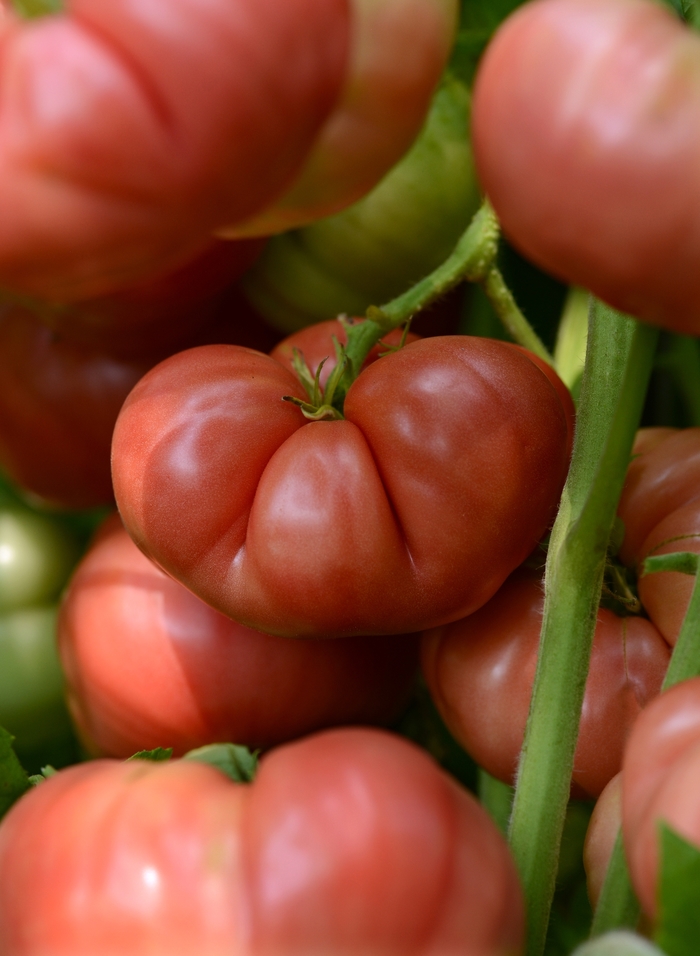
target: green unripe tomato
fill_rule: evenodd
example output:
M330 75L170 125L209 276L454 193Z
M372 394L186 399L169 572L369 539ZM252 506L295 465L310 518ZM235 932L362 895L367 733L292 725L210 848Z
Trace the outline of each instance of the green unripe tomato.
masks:
M387 301L434 269L449 255L477 208L480 199L474 171L469 133L470 95L467 87L453 76L445 76L435 96L425 126L411 149L370 194L344 211L313 224L272 238L245 282L246 292L257 309L275 326L287 332L338 314L363 315L369 305Z
M77 543L69 531L59 521L19 506L0 508L0 614L35 605L47 604L57 599L79 555Z
M0 724L16 737L15 746L21 757L39 752L48 753L71 734L70 723L64 699L64 681L56 646L56 605L24 609L0 616Z

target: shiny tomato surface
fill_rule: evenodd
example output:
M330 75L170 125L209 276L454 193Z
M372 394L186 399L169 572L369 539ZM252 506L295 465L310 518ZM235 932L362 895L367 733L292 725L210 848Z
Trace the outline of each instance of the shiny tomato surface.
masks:
M112 454L115 494L127 529L145 553L210 604L250 627L283 635L333 636L413 631L459 618L482 605L532 549L550 521L565 477L569 455L567 412L547 375L521 351L492 340L453 336L420 340L371 364L352 385L345 400L344 420L308 422L283 396L307 397L295 377L272 358L236 347L194 349L167 360L142 379L126 401L115 429Z
M469 617L426 633L423 639L423 670L437 706L455 737L487 772L506 782L513 783L524 735L536 666L544 598L540 573L518 570L486 605ZM670 659L670 649L653 624L641 617L620 617L603 608L599 609L573 771L574 792L579 795L598 796L612 777L620 770L625 742L642 708L658 694Z
M314 642L273 636L250 630L215 611L150 562L130 539L118 519L110 518L74 575L62 602L58 627L60 653L66 675L70 707L83 742L91 753L123 758L143 749L172 746L176 755L208 743L231 741L263 749L324 727L339 724L387 723L397 718L410 693L417 667L417 636L366 637Z
M4 210L0 233L0 285L61 303L105 294L183 263L209 244L212 229L249 216L284 192L304 160L343 89L351 47L352 13L348 0L209 0L150 0L147 6L126 1L72 0L64 13L28 22L8 14L2 23L2 84L4 92L0 160L0 203Z
M541 0L526 4L502 25L484 57L475 87L473 115L474 146L480 180L494 206L510 239L535 263L567 281L586 288L615 307L639 317L681 331L700 333L700 225L695 211L700 203L700 39L663 5L646 0Z
M523 926L522 901L514 866L502 838L483 809L412 744L384 733L357 729L328 732L279 749L265 758L253 785L233 784L214 768L189 761L164 763L95 761L63 771L20 800L0 826L0 946L4 956L147 956L328 956L448 956L514 956L521 951Z

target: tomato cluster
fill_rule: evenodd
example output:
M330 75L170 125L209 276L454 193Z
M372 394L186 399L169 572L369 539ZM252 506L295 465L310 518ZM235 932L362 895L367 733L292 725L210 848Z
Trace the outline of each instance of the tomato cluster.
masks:
M224 956L521 956L539 956L536 922L549 905L533 897L516 792L511 854L491 815L504 823L518 775L536 668L544 665L542 553L569 473L575 429L572 397L502 279L498 227L535 263L648 321L697 332L697 38L652 0L533 0L504 24L484 57L474 88L474 160L469 131L474 53L515 0L492 6L475 0L150 0L147 5L70 0L64 9L31 21L3 5L0 184L0 467L43 514L16 498L0 513L0 808L17 801L0 825L0 950L4 956ZM589 601L592 653L571 777L562 772L562 797L601 797L584 852L595 902L620 819L632 878L649 921L659 920L659 818L698 844L696 784L699 685L691 681L657 699L694 590L693 576L644 563L678 551L700 554L700 428L661 427L638 432L605 571L605 607ZM484 808L425 753L393 732L409 704L449 731L477 763ZM409 332L410 318L465 277L482 285L472 311L491 303L519 343L443 332L456 299ZM57 603L80 548L56 511L113 504ZM79 765L27 778L3 728L30 769L66 735L81 748ZM553 531L546 594L556 605L556 561L573 539ZM575 455L559 518L578 507L581 466ZM581 393L604 360L592 344ZM584 449L594 415L587 409L576 442ZM420 741L440 757L440 746L424 727Z

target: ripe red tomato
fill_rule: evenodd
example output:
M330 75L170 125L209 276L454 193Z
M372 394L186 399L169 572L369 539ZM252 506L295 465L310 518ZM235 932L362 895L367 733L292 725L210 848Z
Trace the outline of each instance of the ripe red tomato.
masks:
M73 0L65 13L28 22L9 17L3 29L3 148L0 152L2 223L0 234L0 285L56 301L74 301L116 290L186 260L210 243L210 232L218 226L248 217L284 191L302 163L344 86L350 46L351 12L347 0L242 0L231 1L155 0L147 8L129 3Z
M457 16L457 0L351 0L353 42L343 90L290 189L270 206L248 220L220 232L229 235L267 235L287 230L339 211L367 193L401 157L418 134L453 43Z
M700 151L700 39L663 6L648 0L539 0L525 5L500 28L485 56L475 86L473 122L475 152L480 179L510 239L534 262L563 279L588 289L617 308L669 328L696 333L700 331L700 230L695 212L700 202L697 156Z
M92 762L59 773L19 800L0 826L0 946L4 956L115 956L166 953L170 956L241 954L248 956L332 954L341 956L441 956L454 952L499 956L521 952L523 927L522 904L515 868L500 834L477 802L435 766L428 756L403 740L374 730L344 730L325 733L274 751L264 759L253 785L233 784L212 767L186 761L167 764Z
M436 704L452 733L482 767L499 779L513 784L524 735L536 665L544 597L539 573L519 569L486 605L470 616L424 634L422 656L425 676ZM620 768L625 741L641 709L658 694L671 656L668 646L652 623L640 617L619 617L604 608L599 610L574 762L573 782L575 795L597 796Z
M482 605L532 549L547 526L564 481L569 457L567 412L550 380L522 351L492 340L453 336L419 340L369 366L352 385L345 400L344 420L307 422L282 396L307 397L294 376L270 357L230 346L196 349L168 359L142 379L125 402L113 435L113 474L115 494L127 529L147 555L214 607L254 628L283 635L318 636L408 632L454 620Z
M315 642L276 637L251 630L218 613L156 567L140 552L116 518L108 521L73 576L60 608L58 630L60 655L66 675L70 707L83 742L91 753L123 758L143 749L172 746L176 755L208 743L230 740L256 748L267 747L334 724L388 723L396 718L408 699L417 667L417 635L367 637Z
M671 429L643 431L635 444L635 457L630 465L618 512L625 525L625 535L620 551L620 558L631 567L640 567L646 557L681 551L700 552L700 428L680 430ZM670 644L675 644L688 605L693 584L693 577L677 572L656 572L648 575L640 574L638 582L639 597L650 616Z
M67 333L55 334L32 312L20 306L0 307L0 467L23 489L55 506L81 508L113 503L110 463L111 440L115 421L126 396L147 370L183 343L193 345L209 342L231 342L267 348L279 337L264 324L235 287L185 315L173 310L173 324L161 338L154 353L153 328L117 330L120 315L129 326L128 294L114 313L115 324L107 320L107 343L118 335L122 343L115 353L83 343L83 338L100 338L102 304L94 303L96 311L67 309L60 319ZM98 320L92 336L84 334L91 315ZM164 321L159 305L154 311Z
M677 684L660 696L641 716L632 734L625 754L622 785L622 811L625 845L632 881L645 912L653 918L656 912L657 880L659 863L658 822L664 820L683 837L700 846L700 804L698 800L700 775L700 677Z
M230 287L254 262L264 245L262 239L234 242L212 241L198 256L176 269L111 294L63 306L37 305L37 311L42 320L62 337L76 344L122 358L141 358L145 355L163 356L191 344L193 334L215 318Z

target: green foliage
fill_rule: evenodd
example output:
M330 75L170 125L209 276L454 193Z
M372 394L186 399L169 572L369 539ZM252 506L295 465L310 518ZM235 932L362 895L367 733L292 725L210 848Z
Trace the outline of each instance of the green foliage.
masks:
M471 82L479 59L494 32L499 25L524 0L462 0L460 18L460 25L451 63L449 68L467 82Z
M16 13L25 18L33 18L50 14L60 13L63 9L63 4L62 0L12 0L12 4Z
M228 743L219 743L205 746L188 752L182 759L202 762L215 767L235 782L242 783L251 783L256 774L259 758L259 751L251 752L247 747Z
M690 552L675 552L673 553L646 558L643 564L643 574L647 574L659 572L677 572L689 575L695 575L697 572L698 560L698 554Z
M151 750L146 750L140 751L128 758L129 761L138 760L143 760L157 762L161 762L168 761L172 756L173 751L172 748L166 748L158 747Z
M13 737L4 728L0 727L0 819L16 801L30 788L31 784L26 772L20 763L12 747Z
M662 821L659 825L659 839L661 847L661 863L658 887L658 917L655 941L668 956L697 956L700 938L700 849L689 843Z

